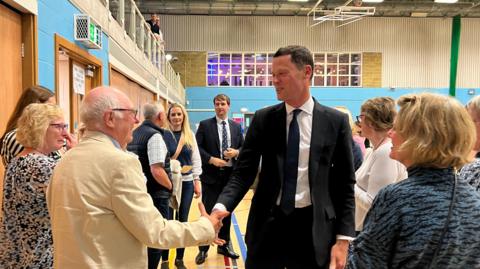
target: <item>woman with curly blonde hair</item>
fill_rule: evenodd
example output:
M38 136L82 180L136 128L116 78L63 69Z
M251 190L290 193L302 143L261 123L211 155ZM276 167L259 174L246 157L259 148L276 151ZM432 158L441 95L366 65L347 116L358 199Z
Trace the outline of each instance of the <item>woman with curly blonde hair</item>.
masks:
M68 137L67 126L64 121L63 112L60 107L49 104L31 104L26 107L18 120L16 136L17 141L23 146L23 150L8 164L5 175L3 198L3 215L0 232L0 268L51 268L53 260L52 239L50 221L46 203L45 192L54 168L56 164L56 160L48 156L53 152L61 148L64 144L64 140Z

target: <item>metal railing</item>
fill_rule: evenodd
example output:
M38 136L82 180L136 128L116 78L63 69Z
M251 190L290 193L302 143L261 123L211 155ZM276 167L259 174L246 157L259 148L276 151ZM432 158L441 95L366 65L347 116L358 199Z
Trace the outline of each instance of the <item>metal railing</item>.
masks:
M152 63L171 85L174 91L176 91L179 97L184 101L185 91L184 86L181 82L180 77L173 69L168 61L166 60L164 48L164 42L162 33L158 34L154 34L151 30L149 25L143 16L133 0L99 0L103 3L105 3L115 20L119 23L122 28L131 39L144 54L147 59Z

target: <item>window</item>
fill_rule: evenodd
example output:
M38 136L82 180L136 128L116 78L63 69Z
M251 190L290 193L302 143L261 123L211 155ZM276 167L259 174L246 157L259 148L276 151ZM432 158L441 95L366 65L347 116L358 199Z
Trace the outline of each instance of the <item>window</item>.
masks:
M273 86L271 71L272 60L274 53L266 52L246 53L209 52L207 58L207 86L236 86L259 87ZM325 87L361 87L361 81L362 59L362 53L351 53L343 52L341 53L314 53L314 73L312 81L312 86Z

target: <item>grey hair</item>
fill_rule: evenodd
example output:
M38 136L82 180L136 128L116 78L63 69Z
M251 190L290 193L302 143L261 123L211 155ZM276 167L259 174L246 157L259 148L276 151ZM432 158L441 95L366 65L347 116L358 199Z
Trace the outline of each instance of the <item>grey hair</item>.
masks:
M104 94L96 98L95 102L83 102L80 109L80 119L83 124L87 127L93 126L99 124L103 123L103 114L108 110L120 106L119 99L115 95L111 94Z
M476 116L480 116L480 95L478 95L474 97L467 103L467 109L472 111L478 115Z
M164 110L163 106L159 103L148 103L143 106L143 114L145 119L148 120L153 120L159 113L164 111Z

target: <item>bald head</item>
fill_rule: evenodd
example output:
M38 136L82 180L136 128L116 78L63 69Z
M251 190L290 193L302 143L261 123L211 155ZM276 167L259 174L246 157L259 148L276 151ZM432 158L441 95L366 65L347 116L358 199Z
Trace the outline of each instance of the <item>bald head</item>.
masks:
M126 103L131 105L131 102L127 96L122 92L112 87L101 86L91 90L85 97L82 104L80 111L80 117L81 121L85 124L86 129L98 129L94 127L99 127L103 125L103 116L105 112L113 108L120 107Z

